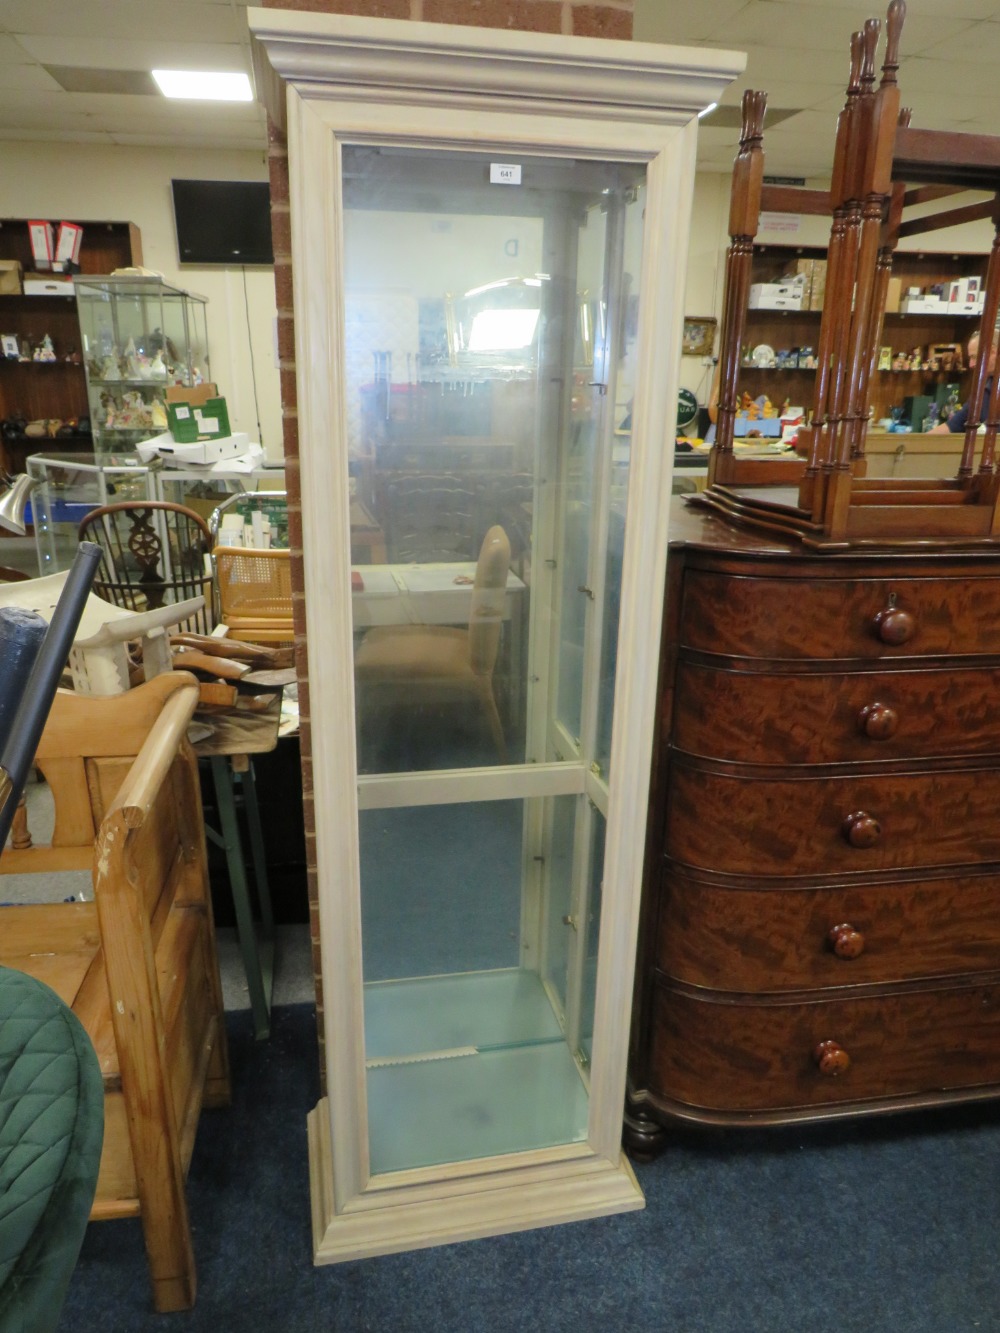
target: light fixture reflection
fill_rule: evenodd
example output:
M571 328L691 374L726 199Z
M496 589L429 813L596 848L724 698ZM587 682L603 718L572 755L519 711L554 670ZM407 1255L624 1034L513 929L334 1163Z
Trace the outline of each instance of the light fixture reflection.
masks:
M21 536L25 535L26 527L24 520L27 498L36 484L34 479L25 473L14 477L7 476L0 478L0 487L2 491L0 498L0 527Z

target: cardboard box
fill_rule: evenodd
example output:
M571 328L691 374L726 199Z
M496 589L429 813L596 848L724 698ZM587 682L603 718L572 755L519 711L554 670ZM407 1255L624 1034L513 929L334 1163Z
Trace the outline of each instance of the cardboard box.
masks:
M18 260L0 260L0 294L20 294L22 290L21 271L21 266Z
M936 296L907 296L902 299L900 307L901 313L943 314L949 312L949 303Z
M202 405L209 400L218 396L217 384L212 382L205 382L196 386L170 385L166 390L166 403L186 403L193 407Z
M902 279L895 277L890 277L888 281L885 308L885 313L896 313L900 311L902 296Z
M54 256L53 228L49 222L40 220L29 220L28 224L33 260L36 269L42 271L50 270Z
M813 271L810 291L809 310L821 310L824 304L827 275L827 260L813 260Z
M189 464L200 465L210 465L245 454L249 448L249 438L246 433L240 432L223 438L199 440L186 443L176 441L169 432L145 443L155 446L155 452L167 462L180 466Z
M24 295L60 295L72 298L74 294L74 287L71 277L46 276L39 274L29 274L24 276L23 287Z
M775 283L753 284L750 289L749 309L786 309L801 310L803 306L805 283L804 276L787 283Z
M799 258L794 261L786 277L789 281L801 280L803 291L803 309L811 308L811 296L817 260Z

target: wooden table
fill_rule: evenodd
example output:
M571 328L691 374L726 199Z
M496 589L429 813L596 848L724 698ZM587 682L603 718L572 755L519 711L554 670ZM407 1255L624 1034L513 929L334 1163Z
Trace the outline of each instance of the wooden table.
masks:
M196 719L213 727L213 734L194 744L195 754L210 763L221 829L217 831L206 824L206 836L225 852L235 911L238 938L247 979L255 1035L259 1041L269 1037L274 965L275 930L252 755L273 751L277 744L281 710L281 690L277 691L265 711L255 713L239 710L209 714ZM255 918L248 887L243 845L236 804L241 795L246 818L260 920Z

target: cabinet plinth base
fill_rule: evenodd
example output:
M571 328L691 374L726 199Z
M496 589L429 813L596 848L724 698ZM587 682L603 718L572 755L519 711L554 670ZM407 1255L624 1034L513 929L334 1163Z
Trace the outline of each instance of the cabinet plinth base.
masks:
M340 1213L335 1212L328 1100L322 1099L308 1117L308 1125L314 1264L323 1265L491 1236L644 1208L644 1197L624 1153L614 1163L588 1153L584 1145L579 1153L563 1148L533 1153L533 1165L380 1190L357 1196Z

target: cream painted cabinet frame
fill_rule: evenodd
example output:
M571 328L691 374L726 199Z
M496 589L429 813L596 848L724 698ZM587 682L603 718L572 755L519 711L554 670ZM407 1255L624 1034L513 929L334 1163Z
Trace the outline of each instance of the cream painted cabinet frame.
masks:
M249 9L258 92L288 136L302 507L328 1094L309 1118L315 1260L320 1264L641 1208L643 1200L620 1143L657 672L697 115L744 68L741 54L467 28ZM359 522L385 539L384 563L351 564Z

